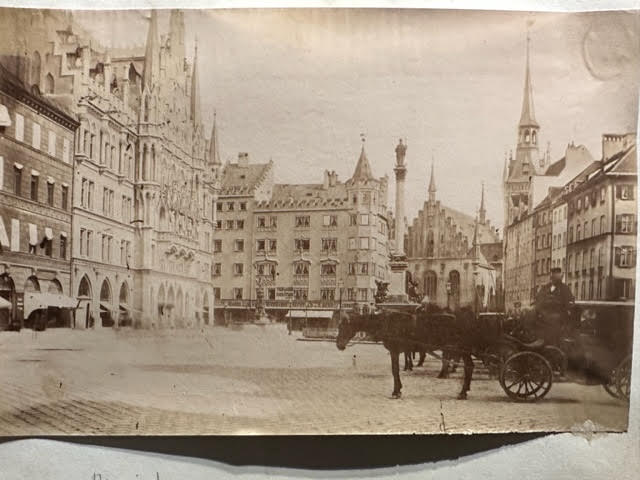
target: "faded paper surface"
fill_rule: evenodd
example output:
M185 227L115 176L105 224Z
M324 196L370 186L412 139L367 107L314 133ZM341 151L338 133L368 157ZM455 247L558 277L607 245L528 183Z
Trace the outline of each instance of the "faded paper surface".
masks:
M150 22L149 12L3 12L0 16L11 96L26 104L26 130L18 136L15 117L5 129L3 220L8 230L14 218L49 229L45 184L71 184L71 210L55 212L55 258L39 245L32 257L28 237L3 247L2 264L13 283L12 312L23 298L21 332L2 332L3 434L160 434L435 433L505 431L627 430L628 404L613 398L585 375L559 378L539 403L512 402L498 380L504 357L495 366L494 334L475 344L477 330L463 330L464 340L440 341L435 329L420 341L436 356L402 375L402 400L391 379L388 350L365 335L341 352L334 341L342 311L360 310L373 304L376 280L394 282L394 269L405 261L418 290L440 309L510 312L547 281L551 263L566 265L579 253L583 263L565 269L566 281L580 300L620 301L633 287L634 269L619 268L636 255L602 228L587 247L572 247L558 253L549 238L568 238L569 226L559 232L545 220L533 234L523 199L534 208L556 200L593 161L630 162L637 123L637 16L633 13L546 14L429 11L243 11L161 12ZM55 294L81 301L74 315L42 331L25 298L34 290ZM462 364L446 379L439 379L441 349L452 346L457 355L473 353L477 366L468 400L456 400L462 379ZM64 152L64 143L38 158L51 130L73 144L73 161L61 166L51 160ZM24 197L43 169L42 198L21 203L11 179L24 169ZM618 197L612 182L609 191L618 215L635 215L635 203ZM598 203L612 232L632 225ZM406 160L407 170L399 226L396 187ZM69 251L61 260L59 232L70 232ZM585 367L600 350L582 350L578 363ZM33 124L40 122L45 130L36 146ZM624 175L627 165L606 164ZM598 266L610 267L599 283ZM57 108L70 119L50 115ZM522 186L528 193L514 203Z

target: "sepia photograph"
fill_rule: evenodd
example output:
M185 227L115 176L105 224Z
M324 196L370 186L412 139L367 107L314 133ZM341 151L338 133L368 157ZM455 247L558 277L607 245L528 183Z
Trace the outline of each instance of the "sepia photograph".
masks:
M566 13L406 9L57 10L0 8L0 436L67 435L197 435L432 434L506 432L623 432L628 429L637 261L637 127L640 80L640 18L637 11Z

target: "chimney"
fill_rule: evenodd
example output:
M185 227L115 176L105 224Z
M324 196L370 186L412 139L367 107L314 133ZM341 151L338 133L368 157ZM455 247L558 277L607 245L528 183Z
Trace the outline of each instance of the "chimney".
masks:
M248 153L246 152L240 152L238 155L238 166L243 168L247 168L249 163Z
M331 173L327 170L325 170L323 174L323 189L326 190L330 186L331 180Z
M329 182L330 186L335 187L337 184L337 180L338 176L336 172L334 171L332 171L329 178L330 181Z

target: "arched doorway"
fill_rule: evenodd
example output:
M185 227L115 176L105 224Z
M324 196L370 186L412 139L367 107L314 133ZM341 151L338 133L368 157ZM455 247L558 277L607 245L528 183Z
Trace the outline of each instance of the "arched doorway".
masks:
M132 321L130 313L129 298L129 288L127 282L123 282L120 288L119 297L118 324L120 326L131 326Z
M42 330L46 327L42 321L46 319L46 315L43 315L43 309L37 309L28 313L28 317L24 319L24 326L27 328L33 328L38 330ZM36 276L31 276L26 279L24 289L24 294L41 292L40 283Z
M425 273L424 278L424 291L426 296L428 296L431 302L437 302L437 275L434 271L430 270Z
M165 318L170 326L173 326L174 319L175 299L175 295L174 291L173 286L169 287L166 305L164 310L165 314Z
M203 322L205 325L209 325L209 302L208 293L205 292L203 299L202 314L203 318Z
M100 292L100 313L101 325L104 327L112 327L114 324L112 313L112 292L111 287L109 281L105 278L102 284Z
M92 297L93 299L91 283L86 275L82 277L82 278L79 284L77 296L80 303L75 315L75 326L81 326L85 328L95 327L95 321L92 312Z
M0 298L6 301L10 304L9 308L0 308L0 330L8 330L19 329L22 323L20 318L18 318L18 313L16 310L16 300L15 285L13 279L6 273L0 274Z
M176 306L175 310L176 314L176 319L178 322L182 322L184 315L184 307L183 294L181 288L179 288L178 291L176 298Z
M161 327L164 322L165 316L166 302L164 285L161 284L159 288L157 301L158 311L157 309L158 323ZM152 320L153 323L153 317Z

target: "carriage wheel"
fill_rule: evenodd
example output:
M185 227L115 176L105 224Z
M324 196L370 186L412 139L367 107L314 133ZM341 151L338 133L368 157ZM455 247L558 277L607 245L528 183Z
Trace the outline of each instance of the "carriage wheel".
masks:
M559 348L553 345L549 345L544 347L543 352L544 357L548 360L552 368L552 372L560 374L558 375L563 377L566 372L568 367L568 363L567 358L563 351Z
M523 351L515 354L507 358L500 372L500 384L507 395L514 400L522 402L534 402L543 398L549 391L552 385L553 377L553 373L552 368L548 361L541 355L535 352Z
M359 341L363 341L365 340L367 335L366 332L360 331L359 333L358 331L354 337L354 340Z
M629 401L630 397L631 369L631 355L629 355L615 368L615 385L618 398Z

